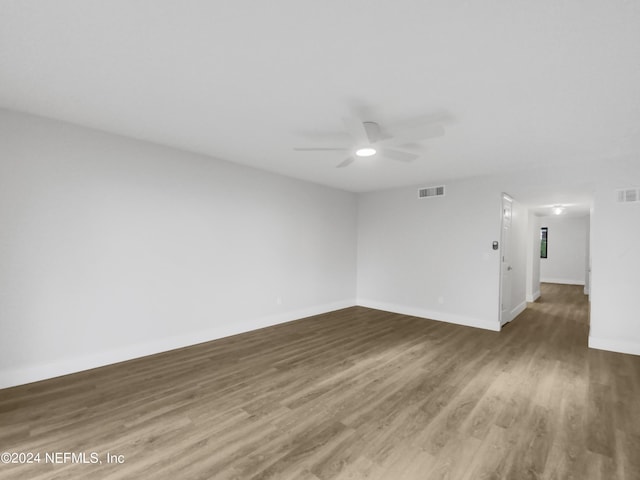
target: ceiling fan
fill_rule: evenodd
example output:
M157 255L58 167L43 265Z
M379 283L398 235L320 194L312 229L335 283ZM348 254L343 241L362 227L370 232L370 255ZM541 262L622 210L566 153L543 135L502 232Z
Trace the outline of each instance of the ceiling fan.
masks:
M362 121L358 119L348 117L343 119L346 131L351 139L351 145L342 147L306 147L294 148L295 151L334 151L345 152L349 155L335 167L342 168L351 164L358 158L378 156L398 161L409 162L416 160L420 155L408 149L411 143L444 135L444 128L441 124L427 123L422 123L404 128L392 136L385 134L378 123L370 121Z

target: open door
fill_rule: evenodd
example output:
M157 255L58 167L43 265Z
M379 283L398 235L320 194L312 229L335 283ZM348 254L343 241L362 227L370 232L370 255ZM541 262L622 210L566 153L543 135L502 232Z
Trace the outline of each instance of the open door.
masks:
M512 227L512 221L513 199L504 193L502 199L502 223L500 257L501 263L500 286L500 300L501 304L500 313L500 326L514 319L510 313L513 311L511 290L512 286L512 281L511 274L512 270L511 259Z

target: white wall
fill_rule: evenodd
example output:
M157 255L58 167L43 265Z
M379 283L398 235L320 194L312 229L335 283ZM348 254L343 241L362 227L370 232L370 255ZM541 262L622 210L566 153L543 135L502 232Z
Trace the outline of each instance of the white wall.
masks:
M585 285L585 277L587 253L587 246L589 230L589 221L588 216L574 217L552 216L542 217L540 225L548 228L548 241L547 258L540 259L540 277L542 282L579 285Z
M586 217L587 227L587 233L585 241L586 242L585 251L585 274L584 294L589 296L590 290L590 286L591 278L590 280L591 257L590 247L591 239L591 235L590 215Z
M526 300L529 302L535 302L540 296L540 218L532 212L528 212L528 230L526 242L527 254L527 264L526 269L527 273L526 284Z
M609 169L599 172L599 180L596 186L593 214L591 221L592 234L591 251L592 267L591 290L591 312L589 345L592 347L628 353L640 354L640 203L626 204L616 203L615 191L619 188L640 187L640 158L635 158L624 164L612 164Z
M355 304L356 286L356 195L221 161L35 117L0 110L0 387L37 380L212 339Z
M492 250L492 242L500 240L501 198L499 187L484 179L446 183L446 196L426 199L417 199L417 189L426 185L362 194L359 198L358 243L358 303L370 307L499 331L499 251Z

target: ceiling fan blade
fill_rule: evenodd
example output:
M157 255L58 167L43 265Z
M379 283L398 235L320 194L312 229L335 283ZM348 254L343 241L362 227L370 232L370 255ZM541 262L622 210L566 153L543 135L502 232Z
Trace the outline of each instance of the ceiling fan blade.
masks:
M330 147L326 148L322 147L302 147L300 148L295 148L292 150L297 151L346 151L350 150L348 148L340 147L334 147L336 148Z
M369 142L369 138L368 133L365 127L365 123L356 118L348 117L343 117L343 121L345 128L349 134L355 141L357 143L364 143Z
M415 160L420 157L418 154L397 150L384 148L382 151L383 156L395 160L406 162L410 162Z
M349 165L354 162L355 159L353 157L349 157L337 165L336 164L336 168L343 168Z
M380 127L377 123L373 122L363 122L363 126L365 130L368 139L370 143L375 143L381 139L382 135Z
M318 130L300 130L292 131L296 138L302 139L302 142L312 145L348 145L352 140L351 138L342 128L340 131Z

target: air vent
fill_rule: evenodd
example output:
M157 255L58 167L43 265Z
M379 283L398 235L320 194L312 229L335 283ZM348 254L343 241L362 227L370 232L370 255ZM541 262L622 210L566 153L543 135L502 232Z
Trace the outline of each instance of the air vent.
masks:
M435 186L433 187L428 187L419 189L418 194L418 198L425 198L436 197L445 195L445 186Z
M640 203L640 188L632 188L630 189L621 189L617 190L617 203Z

